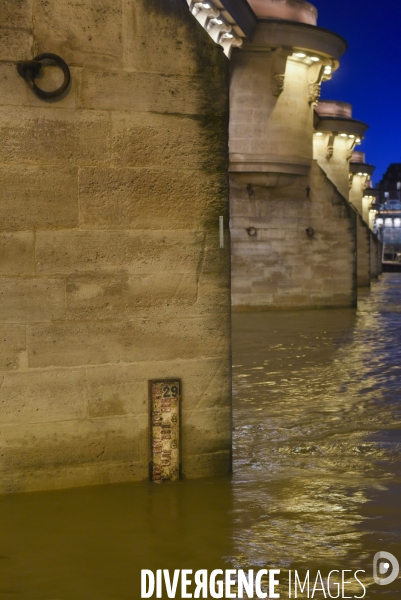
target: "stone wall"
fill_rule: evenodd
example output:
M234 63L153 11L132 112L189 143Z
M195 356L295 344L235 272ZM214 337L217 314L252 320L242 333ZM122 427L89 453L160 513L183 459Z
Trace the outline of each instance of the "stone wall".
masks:
M371 276L370 272L371 268L370 243L370 239L371 233L369 228L363 220L361 216L357 212L357 283L358 287L363 287L370 286L370 282Z
M372 232L370 232L370 274L371 278L377 278L382 272L382 254L383 248L381 243L376 235Z
M278 188L255 187L250 190L236 181L234 175L231 179L232 288L233 310L272 309L355 306L356 302L356 214L314 160L310 179L300 177L293 186ZM247 230L253 226L256 230L256 235L250 236ZM309 238L306 231L311 226L315 234ZM308 198L306 189L311 188Z
M148 380L169 377L183 379L182 430L183 476L192 477L229 472L231 452L229 241L219 250L218 216L223 215L228 229L227 152L228 92L228 60L190 14L185 0L46 0L3 1L0 8L0 144L0 269L1 451L1 491L33 490L141 479L149 476ZM57 53L71 66L72 87L60 100L40 101L16 71L16 61L29 59L41 52ZM59 70L48 66L38 84L44 88L58 87Z

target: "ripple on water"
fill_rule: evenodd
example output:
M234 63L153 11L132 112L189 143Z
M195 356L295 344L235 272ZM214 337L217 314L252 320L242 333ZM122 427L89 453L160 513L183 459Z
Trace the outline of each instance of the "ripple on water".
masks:
M371 558L386 537L394 553L401 558L400 539L388 534L400 529L399 516L388 519L388 506L394 503L394 486L400 485L401 427L401 274L384 274L360 300L357 311L347 310L271 312L233 315L234 349L234 435L234 505L237 511L237 527L234 531L238 562L257 565L267 556L272 563L285 566L305 564L312 568L323 564L362 565ZM396 598L401 590L393 590ZM369 507L374 506L374 517Z

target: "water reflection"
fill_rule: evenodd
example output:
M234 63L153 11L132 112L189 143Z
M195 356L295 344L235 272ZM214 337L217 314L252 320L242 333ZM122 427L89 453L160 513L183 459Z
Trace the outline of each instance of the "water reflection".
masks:
M230 479L217 481L192 481L160 486L149 483L142 483L0 497L1 530L0 599L39 600L134 600L140 598L140 569L201 569L225 568L224 557L232 553L231 538L232 491Z
M268 558L268 563L286 568L365 568L371 572L371 561L376 550L387 549L401 558L399 531L401 522L393 507L397 502L394 492L400 485L400 437L401 277L397 274L389 274L373 285L372 291L361 298L357 312L342 310L234 315L235 450L236 466L234 489L236 560L238 564L263 565ZM386 593L387 598L400 596L395 583ZM373 587L368 594L376 595Z
M139 569L144 568L267 568L324 570L366 568L371 582L371 559L378 550L386 550L401 558L399 502L401 488L400 461L401 275L385 274L360 301L358 311L344 310L266 313L234 315L234 474L231 480L189 481L171 485L136 484L1 497L0 600L15 598L22 600L122 600L139 598ZM371 585L367 598L383 596L388 600L401 598L399 581L386 588Z

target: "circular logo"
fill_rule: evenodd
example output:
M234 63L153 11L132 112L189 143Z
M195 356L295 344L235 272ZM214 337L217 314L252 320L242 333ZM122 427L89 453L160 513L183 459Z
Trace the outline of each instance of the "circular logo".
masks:
M382 551L375 554L373 562L373 574L375 583L379 585L388 585L396 580L399 574L399 563L397 559L390 553ZM382 577L387 574L388 573L387 577Z

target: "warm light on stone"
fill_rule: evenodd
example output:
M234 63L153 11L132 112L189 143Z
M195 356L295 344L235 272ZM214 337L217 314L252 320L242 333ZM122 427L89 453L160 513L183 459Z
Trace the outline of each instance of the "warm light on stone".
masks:
M317 9L311 4L302 0L249 0L249 3L257 16L260 18L275 18L315 25L317 24Z

